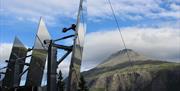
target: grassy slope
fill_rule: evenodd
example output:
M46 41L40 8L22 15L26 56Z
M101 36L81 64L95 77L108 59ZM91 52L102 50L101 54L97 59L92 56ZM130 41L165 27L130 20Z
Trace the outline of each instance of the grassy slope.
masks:
M180 63L173 63L158 61L139 61L133 64L136 64L132 67L129 66L128 67L126 63L120 64L118 64L118 65L111 68L103 68L105 69L101 68L98 72L98 69L95 69L88 72L92 72L89 74L90 73L85 73L87 81L89 81L100 78L105 78L109 76L111 76L115 74L126 76L129 80L130 83L132 79L127 75L134 73L140 73L144 75L144 73L148 73L147 72L151 74L151 76L155 76L159 73L158 72L166 70L164 71L172 71L178 69L180 69ZM91 89L91 91L104 91L104 88L93 88L95 89ZM89 76L86 75L90 74L89 75Z
M94 76L88 76L88 78L95 78L100 76L103 77L101 76L106 76L117 73L120 74L125 74L135 72L141 72L145 71L148 72L155 73L161 70L172 70L178 68L180 69L180 63L173 63L158 61L157 62L155 61L146 63L146 61L142 62L144 61L140 61L139 64L137 61L137 64L134 64L133 67L129 66L121 67L119 64L119 68L115 67L103 69L99 69L101 70L98 72L97 72L90 74ZM85 73L86 76L89 73ZM125 65L127 64L125 63L124 63ZM98 70L97 68L96 70ZM93 71L95 71L94 69Z

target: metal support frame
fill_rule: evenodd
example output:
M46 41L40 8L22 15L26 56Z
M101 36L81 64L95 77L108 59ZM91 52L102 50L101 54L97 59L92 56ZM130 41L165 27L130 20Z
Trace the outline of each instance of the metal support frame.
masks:
M67 36L54 40L54 42L62 40L76 36L74 35L70 35L68 36Z
M0 74L5 74L5 72L0 72Z
M58 65L69 55L72 51L73 50L69 51L67 53L61 57L57 63Z
M67 28L63 28L62 32L64 32L64 33L72 29L73 30L75 31L76 25L74 24L72 24L71 27Z
M29 63L25 63L25 62L19 60L25 59L32 56L33 55L29 55L21 58L18 58L14 60L9 61L11 60L5 60L5 62L9 63L9 62L13 63L11 62L19 61L18 65L19 64L22 64L27 66L31 65ZM4 69L8 67L6 67L1 68ZM0 70L1 70L1 69L0 68ZM22 73L23 73L23 72L22 71Z
M23 76L25 72L26 73L29 69L29 67L23 71L24 72L20 73L19 77L21 78L22 76L22 74Z
M62 49L67 51L71 51L72 50L72 46L67 46L55 44L52 44L52 46L58 48L58 49Z
M8 66L1 68L0 69L1 70L8 68L6 67Z
M70 35L54 40L45 40L44 42L45 44L49 44L48 51L48 66L47 70L48 68L47 75L47 91L57 91L57 79L56 77L57 73L56 73L58 65L72 52L73 45L71 46L67 46L54 43L57 41L63 40L69 38L75 37L77 35ZM57 62L57 49L61 49L67 51ZM72 30L76 31L75 30L76 25L75 24L71 24L73 25L69 28L65 28L64 27L63 32L66 32L72 29Z
M15 63L17 61L18 62L17 65L24 65L29 66L29 63L25 63L25 62L21 60L25 60L27 58L32 56L33 55L28 55L24 57L21 57L21 58L17 55L15 53L11 53L15 56L15 59L13 60L5 60L5 62L10 63ZM16 77L18 77L19 80L23 74L29 70L27 69L23 72L18 74L20 75ZM26 54L33 49L30 48L28 50L27 48ZM1 69L0 70L7 68L10 70L13 70L11 69L6 66L7 67L4 67ZM5 74L7 73L5 72L0 72L0 75ZM17 66L16 68L18 68Z
M24 63L24 62L20 60L25 59L32 56L33 55L29 55L21 58L18 58L14 60L9 61L11 60L6 60L4 61L8 63L11 62L20 61L21 64Z
M56 61L57 57L56 53L57 54L56 48L54 46L53 48L53 43L51 39L50 42L48 50L48 64L47 79L47 91L57 91L56 76L57 62Z
M47 79L47 91L57 91L56 77L56 73L58 65L71 53L72 49L73 46L69 46L59 45L54 43L53 40L50 40L49 44L48 53L48 69L47 76L48 74ZM57 48L60 49L66 50L67 52L65 55L61 57L59 61L57 61L57 50L56 50Z
M5 76L5 72L0 72L0 80L3 73Z

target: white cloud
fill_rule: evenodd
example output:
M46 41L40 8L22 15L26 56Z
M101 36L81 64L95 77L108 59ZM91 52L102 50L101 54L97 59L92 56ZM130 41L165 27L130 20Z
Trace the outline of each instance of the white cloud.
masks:
M125 41L127 46L127 48L133 49L133 50L138 52L148 57L156 59L160 59L174 61L180 61L180 30L177 28L167 27L163 26L165 27L150 28L146 27L145 28L135 27L130 27L124 28L121 30ZM90 68L92 68L105 59L113 53L118 51L124 49L123 44L121 40L121 38L117 29L113 29L111 30L106 30L97 32L93 32L89 34L86 35L85 46L84 50L83 63L83 69L86 70Z
M48 22L48 24L54 25L56 20L59 20L64 19L64 16L73 19L71 18L76 18L77 13L79 5L79 0L29 0L3 0L5 1L1 1L2 5L2 9L0 11L5 15L9 15L17 18L19 21L26 20L34 22L38 22L40 16L44 17ZM169 17L173 18L180 19L180 13L179 9L180 5L176 3L180 2L175 0L174 1L158 0L111 0L114 9L119 19L124 20L128 19L129 20L140 20L146 18L144 17L152 18L156 18ZM102 19L111 19L112 17L112 12L108 3L107 0L89 0L88 2L87 0L88 19L91 20L96 21L96 22L101 20ZM168 8L172 8L169 10L161 6L162 5L166 5L167 3Z
M174 3L173 4L172 3L170 7L175 11L180 11L180 6Z
M37 22L41 16L45 18L46 18L47 21L53 23L57 18L58 17L62 18L64 16L71 18L74 18L76 15L78 10L79 4L79 0L46 0L3 0L5 1L1 1L2 5L2 10L6 11L1 13L6 13L11 16L13 15L13 17L17 17L18 18L16 19L33 21Z
M151 18L155 18L170 17L178 19L180 18L180 15L176 15L179 14L180 14L180 13L179 9L180 5L176 4L179 1L175 1L157 0L110 0L112 3L113 9L114 7L115 12L118 17L119 18L123 20L125 19L134 20L138 20L142 19L146 17ZM105 19L103 18L108 19L112 17L112 12L109 5L108 0L89 0L88 3L88 15L90 20L95 20L95 19L96 18ZM167 7L169 8L173 8L173 10L168 10L167 8L163 7L162 6L162 5L166 5L171 4ZM90 18L95 18L93 19Z
M167 17L174 17L178 19L180 19L180 11L176 12L171 11L167 12L163 12L159 14L160 16Z

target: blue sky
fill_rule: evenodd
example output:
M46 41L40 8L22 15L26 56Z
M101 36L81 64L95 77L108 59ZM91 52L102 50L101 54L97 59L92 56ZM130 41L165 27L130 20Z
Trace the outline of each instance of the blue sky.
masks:
M180 60L180 9L180 0L111 0L116 15L122 32L126 42L128 48L130 48L151 58L167 60L179 62ZM1 60L8 59L9 52L6 50L10 51L15 36L18 36L25 45L29 47L33 46L36 32L37 32L39 17L43 17L46 23L48 29L53 39L55 39L64 36L61 32L62 28L67 27L76 22L76 18L78 9L79 0L0 0L0 36ZM107 0L89 0L84 5L87 9L87 13L85 13L86 24L87 26L84 52L83 59L83 65L82 70L87 70L95 66L113 53L119 50L123 49L122 43L120 38L117 32L117 28L108 3ZM65 61L62 65L63 70L67 71L66 67L68 67L69 62Z
M45 20L50 33L53 38L57 38L61 34L60 30L64 27L68 26L71 24L76 22L76 17L78 8L79 0L65 1L67 0L55 0L49 1L53 3L48 3L48 1L38 0L38 3L34 0L25 1L23 0L12 0L14 1L8 0L1 0L1 12L0 17L1 25L1 37L0 41L1 43L5 42L12 43L14 36L16 35L21 38L24 43L29 46L32 46L33 39L32 41L29 39L32 39L37 31L38 23L39 18L42 16ZM170 23L168 22L177 23L179 20L179 8L180 2L177 1L179 0L166 0L168 1L160 0L149 0L145 1L137 0L132 1L126 0L112 0L112 3L114 6L119 23L121 27L142 26L147 26L147 27L151 26L155 27L158 26L163 23ZM110 8L107 2L107 0L102 0L96 1L92 0L87 3L88 9L87 25L88 25L87 29L87 33L94 32L100 30L107 29L116 28L116 26L110 10ZM125 6L126 7L121 7L121 6ZM67 5L63 5L63 4L63 3ZM139 11L138 13L138 9L139 7ZM24 36L27 35L29 36ZM30 41L25 41L28 40Z

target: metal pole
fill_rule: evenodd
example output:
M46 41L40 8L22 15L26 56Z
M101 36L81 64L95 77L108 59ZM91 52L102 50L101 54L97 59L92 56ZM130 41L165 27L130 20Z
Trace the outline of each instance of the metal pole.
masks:
M53 47L53 43L51 39L48 50L48 64L47 79L47 91L57 91L56 76L57 62L56 63L57 57L57 51L55 47Z

